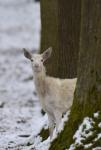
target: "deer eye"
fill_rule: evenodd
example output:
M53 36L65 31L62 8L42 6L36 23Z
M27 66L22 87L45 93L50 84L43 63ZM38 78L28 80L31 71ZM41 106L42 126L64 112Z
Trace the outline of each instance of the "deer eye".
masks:
M32 62L35 60L31 59L31 63Z
M41 59L41 62L43 62L43 59Z

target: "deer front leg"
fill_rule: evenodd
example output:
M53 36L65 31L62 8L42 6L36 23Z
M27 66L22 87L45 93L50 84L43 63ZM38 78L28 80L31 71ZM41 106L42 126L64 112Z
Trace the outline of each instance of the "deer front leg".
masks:
M61 122L62 116L62 115L61 111L55 111L55 115L56 125L56 130L58 133L59 126Z
M54 129L54 117L49 114L48 115L49 127L50 136L50 140L52 138Z

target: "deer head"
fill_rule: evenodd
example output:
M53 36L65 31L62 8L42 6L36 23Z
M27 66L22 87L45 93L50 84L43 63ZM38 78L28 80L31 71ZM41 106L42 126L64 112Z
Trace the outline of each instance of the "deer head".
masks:
M49 48L41 54L33 54L24 48L23 51L24 49L24 56L31 61L32 66L33 70L35 73L39 73L43 70L44 66L43 64L51 55L52 51L52 47Z

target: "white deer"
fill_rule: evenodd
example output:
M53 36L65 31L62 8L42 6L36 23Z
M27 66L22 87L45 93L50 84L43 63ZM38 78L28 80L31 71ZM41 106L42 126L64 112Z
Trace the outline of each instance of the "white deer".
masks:
M34 79L34 84L35 82L36 89L41 105L43 109L47 114L48 115L49 125L50 137L52 137L54 128L55 123L56 124L56 128L58 131L59 124L60 124L63 113L64 113L68 110L69 110L72 104L73 99L73 95L76 83L76 79L61 79L47 76L46 74L46 70L43 64L51 55L52 49L51 47L46 50L46 51L41 54L32 54L25 49L24 48L24 53L25 57L31 60L32 67Z

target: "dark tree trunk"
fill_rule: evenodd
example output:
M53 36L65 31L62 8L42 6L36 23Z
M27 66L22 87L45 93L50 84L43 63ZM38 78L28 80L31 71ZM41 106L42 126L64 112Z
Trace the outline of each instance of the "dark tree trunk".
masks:
M81 0L76 1L74 0L41 0L41 21L42 25L41 38L41 52L42 52L50 46L54 47L53 48L53 54L51 59L51 63L48 63L47 66L47 70L48 74L55 77L66 78L73 78L77 76L77 63L78 59L79 43L80 25L81 5Z
M78 71L78 80L74 98L74 102L71 110L71 114L70 115L69 120L66 124L64 130L59 136L52 144L50 150L65 150L63 149L69 148L70 145L73 141L73 136L78 127L78 126L85 116L92 116L94 112L99 111L101 111L101 0L82 0L82 7L81 22L81 26L80 45L80 55Z

